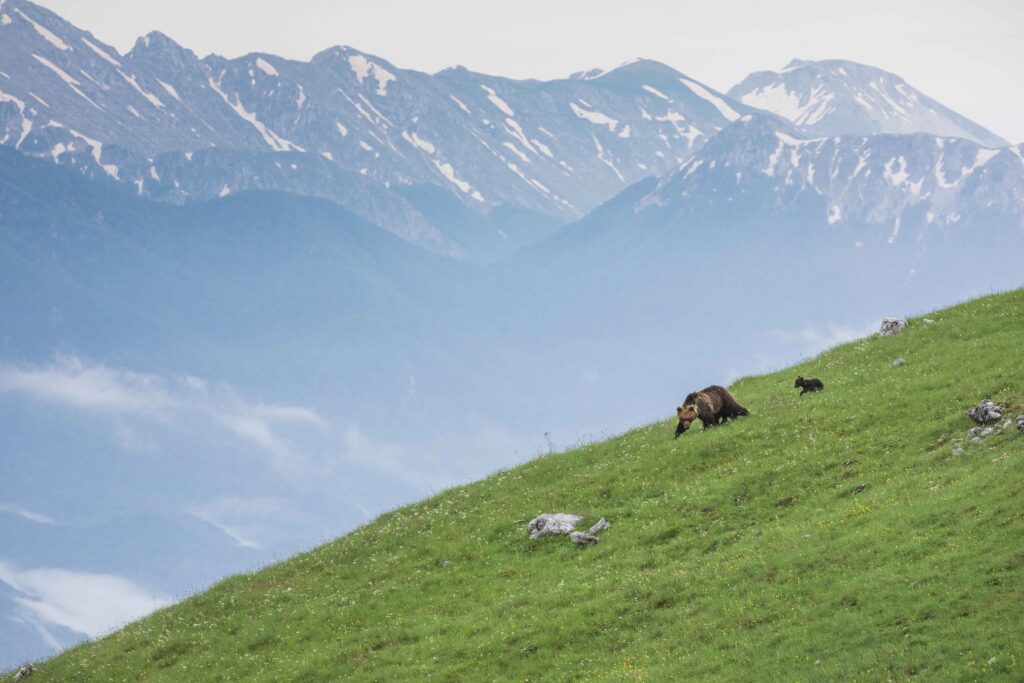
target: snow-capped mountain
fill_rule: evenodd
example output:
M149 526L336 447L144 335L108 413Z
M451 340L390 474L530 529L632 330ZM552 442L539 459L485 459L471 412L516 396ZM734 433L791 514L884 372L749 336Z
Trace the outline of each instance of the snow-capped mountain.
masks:
M861 243L874 239L890 244L920 239L923 233L1004 225L1024 227L1024 150L1020 147L987 148L969 140L924 134L894 135L810 137L759 116L743 116L677 170L661 178L655 189L638 203L638 209L668 211L676 217L714 214L721 218L743 210L761 214L794 215L799 208L815 208L818 215L799 214L801 218L818 224L857 226Z
M1006 146L1007 141L921 93L897 75L872 67L844 60L807 61L795 59L781 71L762 71L751 74L728 91L730 96L750 106L776 113L813 134L825 135L923 132L945 137L962 137L989 147Z
M661 175L684 161L712 135L750 109L662 64L640 60L607 72L593 72L551 82L507 80L453 67L434 75L401 69L383 59L342 46L323 51L306 64L260 53L229 60L214 55L203 59L158 32L147 35L126 56L47 10L24 0L0 2L0 140L25 152L136 186L138 194L176 203L250 189L278 189L329 198L412 241L452 254L460 250L439 227L392 189L423 184L444 187L471 208L484 213L507 204L566 220L578 217L629 184L648 175Z

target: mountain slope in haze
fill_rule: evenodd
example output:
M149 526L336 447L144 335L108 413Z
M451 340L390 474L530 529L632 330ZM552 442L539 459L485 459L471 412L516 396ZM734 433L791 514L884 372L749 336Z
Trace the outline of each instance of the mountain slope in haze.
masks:
M399 68L382 59L345 46L324 50L307 63L256 53L230 60L214 55L201 59L158 31L141 38L125 56L100 40L27 0L6 0L0 8L0 139L21 151L128 184L141 195L171 202L207 199L245 190L278 189L331 199L412 242L449 255L465 255L465 248L446 234L446 221L433 222L391 189L409 185L438 186L480 214L512 206L564 222L579 217L629 183L673 169L719 129L751 109L662 64L641 59L611 71L547 82L510 80L454 68L432 75ZM487 223L487 235L520 247L520 237Z
M672 440L673 422L660 422L599 443L543 458L380 517L354 533L269 569L235 577L101 640L74 649L36 668L39 680L176 680L199 670L205 678L261 680L502 679L744 678L749 677L854 680L910 677L1016 679L1020 671L1023 581L1019 544L1024 518L1015 502L1022 480L1021 435L1012 427L953 453L972 423L962 412L987 396L1006 406L1009 416L1024 411L1024 374L1016 362L1024 317L1024 291L1014 291L930 314L930 325L918 318L898 337L860 339L778 373L742 379L730 387L752 416ZM611 521L597 546L578 549L563 537L527 540L524 519L557 510ZM796 373L823 378L826 390L801 398L791 384ZM683 378L679 395L693 388Z
M1000 147L1009 144L1006 140L951 110L912 87L898 76L880 69L845 60L828 60L816 61L794 60L781 71L764 71L752 73L728 91L731 97L750 106L775 113L802 127L812 135L826 135L892 133L928 133L936 136L965 138L986 147Z
M101 632L108 619L135 617L245 567L252 568L303 549L365 519L360 505L393 506L422 493L367 456L359 461L353 449L369 449L370 416L393 422L385 406L402 403L412 374L429 388L433 369L454 363L430 343L424 326L448 319L427 309L426 301L449 299L462 285L459 263L426 253L327 201L273 192L251 193L180 207L143 200L112 180L92 179L3 147L0 159L0 428L5 434L0 481L0 662L40 657ZM419 411L427 422L434 417L429 406Z

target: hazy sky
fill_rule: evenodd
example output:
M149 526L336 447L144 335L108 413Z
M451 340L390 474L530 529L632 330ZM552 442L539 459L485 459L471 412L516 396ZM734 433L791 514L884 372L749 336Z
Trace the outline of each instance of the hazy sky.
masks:
M213 51L231 57L258 50L302 60L331 45L344 44L384 57L397 66L432 72L458 63L481 72L518 78L554 79L589 67L609 67L638 56L657 59L724 92L751 71L782 68L792 57L807 59L845 58L893 71L927 94L1017 144L1024 141L1024 3L1017 0L867 0L681 1L659 0L523 0L499 3L474 0L294 0L271 2L237 0L41 0L43 4L125 52L138 36L156 28L203 56Z

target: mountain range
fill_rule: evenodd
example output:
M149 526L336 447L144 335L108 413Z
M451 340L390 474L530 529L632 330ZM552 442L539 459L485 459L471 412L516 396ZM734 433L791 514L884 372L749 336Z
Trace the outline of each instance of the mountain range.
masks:
M0 428L5 434L0 482L0 641L17 644L0 656L0 666L39 656L182 596L230 572L252 568L352 528L384 510L560 445L616 432L660 416L691 388L786 364L868 331L880 317L921 311L1020 283L1024 227L1024 152L882 70L846 61L794 62L780 72L756 72L726 94L656 61L642 60L553 81L516 81L455 68L425 75L352 48L330 47L304 63L267 54L202 58L155 31L125 54L38 5L22 0L0 0ZM66 585L97 586L121 611L76 603Z

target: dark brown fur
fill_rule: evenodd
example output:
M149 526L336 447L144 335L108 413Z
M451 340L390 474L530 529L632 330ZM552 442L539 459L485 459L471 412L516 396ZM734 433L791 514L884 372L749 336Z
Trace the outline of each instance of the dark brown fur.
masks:
M700 419L704 429L717 425L735 417L749 415L749 411L739 404L725 388L716 385L712 385L699 392L692 392L686 397L681 405L677 407L677 416L679 420L676 431L676 438L687 430L695 419Z
M818 391L824 389L824 384L820 379L812 378L806 379L802 376L798 376L794 385L794 388L802 388L801 396L806 393Z

